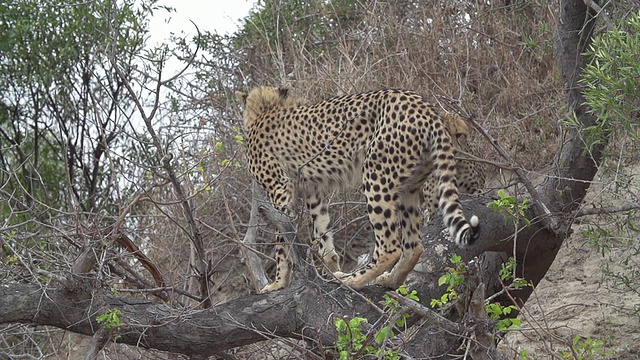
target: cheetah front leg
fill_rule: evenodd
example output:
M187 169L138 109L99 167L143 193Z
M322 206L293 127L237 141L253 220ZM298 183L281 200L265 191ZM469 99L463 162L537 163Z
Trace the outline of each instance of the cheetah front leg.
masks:
M314 243L317 242L318 248L318 252L329 271L333 273L340 271L339 257L335 249L334 243L333 232L328 229L330 222L330 217L328 213L328 197L324 194L318 192L309 195L306 201L313 223L313 235Z
M291 247L284 236L278 234L276 237L275 253L276 269L275 280L261 289L260 293L265 293L281 289L286 287L290 284L292 276L292 270L293 266L291 258ZM289 179L282 177L279 182L275 182L271 187L268 187L268 196L276 209L291 217L292 213L290 207L293 195L293 190Z
M276 268L275 281L267 285L260 290L260 293L266 293L284 288L290 284L292 273L292 265L290 253L291 248L289 244L287 244L285 236L280 235L276 236L277 243L275 246L275 254Z

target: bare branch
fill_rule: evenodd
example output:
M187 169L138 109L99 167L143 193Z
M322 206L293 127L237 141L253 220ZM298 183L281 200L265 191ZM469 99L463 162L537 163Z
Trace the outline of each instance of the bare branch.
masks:
M583 0L585 4L591 8L591 9L595 10L597 14L596 13L595 17L600 17L605 23L608 30L611 30L615 28L614 24L613 23L605 11L602 10L604 9L597 4L597 3L592 0Z
M400 295L393 291L390 291L386 294L395 299L402 305L408 308L417 315L426 319L430 323L435 324L441 328L455 334L462 334L465 328L460 324L452 321L440 315L431 309L413 300Z
M557 227L555 224L556 221L538 193L528 176L524 173L524 168L517 163L505 149L501 146L499 142L472 118L466 118L492 145L504 159L505 159L521 181L529 193L535 206L539 216L544 225L549 227L550 230L554 231Z
M622 212L626 212L634 210L640 210L640 204L628 204L626 205L616 206L596 208L582 208L574 214L575 218L589 215L610 214Z
M171 163L173 155L165 152L161 144L160 139L153 127L151 121L158 108L160 92L162 84L161 78L162 70L162 63L158 72L158 78L155 93L155 102L150 114L147 115L139 99L133 89L127 78L117 64L114 56L110 56L110 60L119 77L135 104L145 124L157 152L157 158L161 161L176 194L181 204L190 228L189 237L196 250L197 258L197 270L199 277L200 291L204 298L203 307L211 307L210 296L210 291L208 278L209 270L201 233L197 225L192 207L189 202L182 186Z
M198 35L198 39L196 42L196 49L192 55L188 60L186 65L180 71L170 78L159 83L159 85L164 86L173 81L181 77L189 67L191 67L195 59L200 48L200 45L201 41L199 40L201 36L201 33L197 25L191 20L189 21L193 24L197 31Z
M247 264L254 287L256 293L266 286L269 282L259 257L253 252L247 250L247 247L251 247L255 245L256 241L259 216L258 211L258 199L259 189L257 184L254 180L252 183L252 199L249 224L242 243L247 246L241 247L241 251Z

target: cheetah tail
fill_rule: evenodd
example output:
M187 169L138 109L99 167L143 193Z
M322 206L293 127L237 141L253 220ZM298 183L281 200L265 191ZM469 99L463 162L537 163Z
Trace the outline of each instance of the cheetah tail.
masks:
M455 239L456 244L460 246L466 246L471 245L479 238L480 228L479 218L475 215L472 215L468 222L467 227L464 227L457 232Z

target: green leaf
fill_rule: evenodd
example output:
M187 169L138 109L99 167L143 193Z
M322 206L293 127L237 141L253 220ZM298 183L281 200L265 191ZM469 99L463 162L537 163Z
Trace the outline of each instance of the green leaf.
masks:
M387 326L383 327L375 334L375 342L379 345L386 339L389 333L389 327Z

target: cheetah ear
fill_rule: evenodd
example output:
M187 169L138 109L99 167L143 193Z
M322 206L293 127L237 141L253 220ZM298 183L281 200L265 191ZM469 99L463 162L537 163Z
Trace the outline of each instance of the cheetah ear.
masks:
M288 95L290 88L287 86L283 86L278 88L278 92L281 99L285 99L289 96Z
M466 150L467 146L468 148L467 135L465 134L456 134L456 140L459 145L461 148Z
M236 91L235 94L236 99L242 103L244 105L246 105L246 101L248 94L240 91Z

